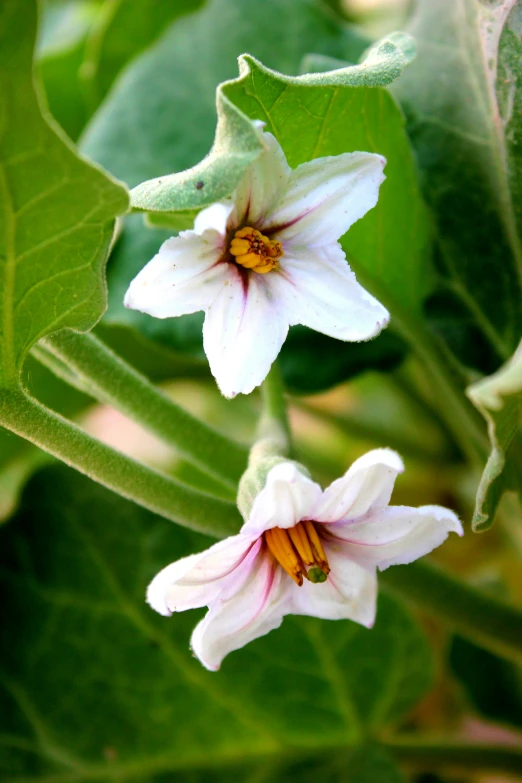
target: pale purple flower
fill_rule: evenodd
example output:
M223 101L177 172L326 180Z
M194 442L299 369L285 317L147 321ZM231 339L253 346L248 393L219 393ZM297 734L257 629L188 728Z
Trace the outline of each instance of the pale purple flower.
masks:
M158 253L131 282L124 305L162 319L204 310L206 314L203 330L204 348L212 371L224 396L249 393L264 380L286 337L290 325L301 324L344 341L359 341L373 338L389 322L386 309L357 282L337 240L377 202L385 158L376 154L358 152L316 159L291 169L278 142L271 134L261 131L262 123L255 123L265 150L244 175L232 198L205 208L196 218L193 230L185 231L165 242Z
M416 508L388 505L396 477L404 469L400 457L389 449L377 449L358 459L343 476L323 491L292 462L283 462L270 470L264 487L255 499L248 519L238 535L223 540L203 552L182 559L166 567L153 580L148 589L147 600L154 609L164 615L207 605L209 611L193 632L191 643L193 651L207 669L217 670L226 655L278 627L286 614L308 615L331 620L348 619L371 628L375 620L377 587L376 570L411 562L442 544L450 532L464 534L459 520L451 510L436 506Z

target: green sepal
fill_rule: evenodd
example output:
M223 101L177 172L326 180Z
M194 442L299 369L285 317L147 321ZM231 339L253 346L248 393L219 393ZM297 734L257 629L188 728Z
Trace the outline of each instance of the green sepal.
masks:
M297 461L288 459L274 452L274 442L267 438L259 441L254 445L250 453L249 464L239 483L237 499L237 506L245 522L248 520L255 499L265 486L269 472L277 465L289 462L295 465L305 476L310 477L310 473L306 467Z

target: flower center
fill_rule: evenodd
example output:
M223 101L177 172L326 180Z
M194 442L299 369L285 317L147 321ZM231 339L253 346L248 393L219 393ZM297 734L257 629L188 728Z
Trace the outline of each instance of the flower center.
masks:
M303 520L291 528L286 529L275 527L265 531L264 538L272 554L282 567L300 587L303 583L303 576L313 583L320 583L326 581L330 568L320 539L313 522L309 520Z
M245 227L235 232L230 247L230 252L235 258L236 263L259 274L264 274L278 268L278 259L282 257L284 253L280 242L271 240L256 229L249 227Z

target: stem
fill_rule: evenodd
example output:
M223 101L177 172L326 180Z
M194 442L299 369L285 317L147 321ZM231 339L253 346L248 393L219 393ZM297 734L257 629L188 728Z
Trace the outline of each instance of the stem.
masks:
M264 444L263 450L268 450L273 454L280 456L289 456L291 449L291 435L283 382L278 364L275 362L261 387L262 405L262 412L258 427L257 442L254 449L260 444Z
M441 413L464 454L474 462L485 463L489 454L489 445L486 432L479 415L465 396L461 388L448 368L435 339L426 327L425 323L413 312L402 307L390 297L389 292L349 254L351 262L362 285L372 292L392 312L392 326L408 343L422 364L438 398L442 399Z
M59 415L49 410L18 388L0 389L0 425L25 438L47 452L108 488L150 510L191 529L217 536L226 536L237 532L241 523L235 504L198 491L141 464L94 439L79 428Z
M37 357L66 382L87 392L96 399L117 409L152 432L165 442L175 448L178 453L204 471L220 479L234 490L247 464L248 452L245 447L222 435L181 408L109 348L98 338L91 334L78 334L70 330L64 330L45 339L36 353Z
M520 664L522 660L522 612L514 607L492 598L469 585L455 578L429 561L423 560L404 566L394 566L382 573L380 579L405 599L413 602L427 611L433 613L462 635L495 654Z
M400 762L422 772L443 771L458 774L467 774L471 771L477 771L481 773L507 772L520 773L522 766L522 748L506 745L491 746L462 742L423 740L414 736L410 739L399 737L388 742L379 744Z

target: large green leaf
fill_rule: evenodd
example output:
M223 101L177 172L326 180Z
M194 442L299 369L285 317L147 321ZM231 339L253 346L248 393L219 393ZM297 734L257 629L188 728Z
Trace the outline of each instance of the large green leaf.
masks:
M99 12L99 6L95 0L48 0L42 6L35 60L40 79L43 83L48 107L55 120L59 123L71 139L76 140L84 127L88 117L86 96L80 73L85 56L85 47L89 32Z
M89 97L89 107L91 111L98 106L125 65L155 41L174 20L199 8L205 0L177 0L169 2L162 0L139 0L139 2L127 2L127 0L116 0L110 3L105 3L89 37L83 69L83 81Z
M108 781L165 781L177 773L190 782L223 780L234 774L242 780L313 780L394 783L401 778L393 764L368 747L355 757L349 754L371 735L374 740L399 723L432 682L432 665L425 637L402 607L384 595L380 597L377 624L370 631L347 621L323 622L308 618L285 618L280 629L228 656L219 673L208 673L189 652L189 634L202 612L187 612L166 620L145 605L144 589L155 572L169 561L208 545L208 540L158 519L62 467L46 469L28 485L22 513L2 530L0 575L3 591L0 710L3 734L2 756L3 780Z
M234 77L237 72L237 57L245 50L285 73L297 73L302 58L308 51L318 51L356 61L368 42L344 27L317 0L298 0L294 4L283 0L265 0L261 3L253 3L249 0L211 0L203 9L174 23L160 40L127 68L87 130L83 142L83 150L133 187L146 180L186 169L203 158L211 146L216 124L215 93L219 83ZM240 148L236 147L236 154L245 153L243 167L260 148L252 131L244 131ZM187 206L199 207L216 199L206 186L201 192L194 187L195 203ZM241 120L233 108L223 105L222 110L233 126Z
M34 0L18 0L3 5L0 14L0 89L2 100L2 116L0 145L0 385L16 384L20 367L28 350L41 337L66 325L81 331L91 328L101 316L105 307L105 290L103 265L112 234L115 216L126 210L127 195L123 187L80 158L59 131L42 114L32 82L31 65L36 25L36 5Z
M495 351L496 367L514 351L522 330L522 247L520 238L522 214L520 165L522 160L520 103L522 99L522 4L517 0L420 0L409 30L418 42L418 56L414 68L408 69L393 87L407 114L409 131L418 154L425 195L434 213L439 251L440 292L451 328L444 324L438 307L437 326L464 363L491 372L491 351ZM454 313L466 311L489 345L489 350L478 354L474 349L475 333L470 330L465 318L461 318L460 336L455 327Z
M496 508L504 491L508 489L522 492L522 440L520 430L522 419L522 343L512 359L495 374L480 381L468 388L467 394L486 420L492 449L483 473L477 494L473 523L473 530L480 531L487 529L493 524Z
M522 727L522 669L510 661L505 660L461 637L457 636L452 639L449 655L450 664L453 672L462 684L471 703L486 717L498 721L511 723L518 727Z

